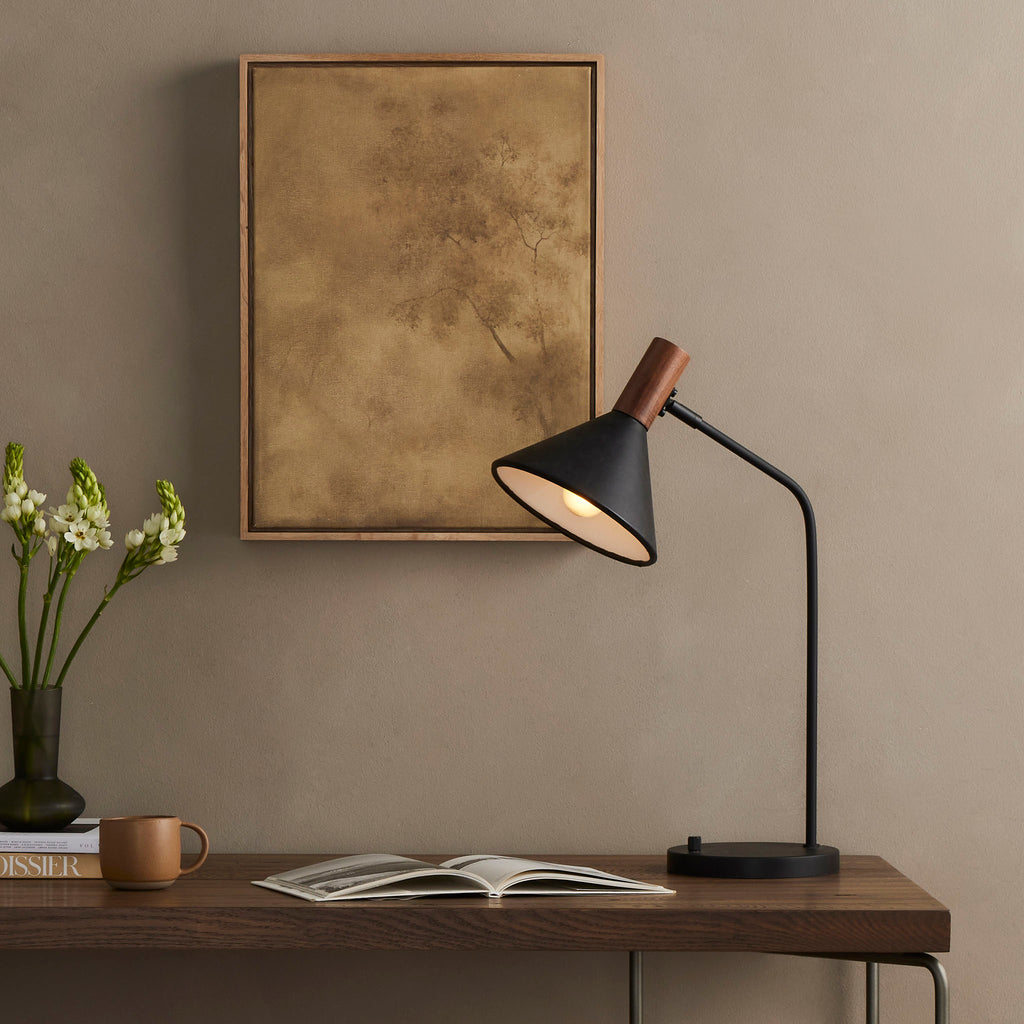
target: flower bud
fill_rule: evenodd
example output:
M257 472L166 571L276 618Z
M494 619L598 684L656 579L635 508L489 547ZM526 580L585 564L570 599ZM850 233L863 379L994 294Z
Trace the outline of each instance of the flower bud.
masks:
M13 490L17 481L23 477L23 462L24 448L20 443L11 442L6 446L3 476L3 487L5 491Z
M79 504L83 509L97 504L104 512L108 511L104 489L87 463L83 459L75 457L71 462L69 467L75 486L75 493Z
M125 543L127 550L132 551L142 545L145 540L145 535L141 530L133 529L126 534Z
M185 510L170 481L157 480L156 487L164 514L173 523L184 525L185 521ZM170 517L176 516L176 520Z

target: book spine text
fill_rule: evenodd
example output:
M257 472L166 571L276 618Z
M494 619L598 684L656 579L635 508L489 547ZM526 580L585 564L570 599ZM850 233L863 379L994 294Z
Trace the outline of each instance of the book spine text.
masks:
M49 878L102 878L99 854L8 853L0 853L0 878L16 879Z

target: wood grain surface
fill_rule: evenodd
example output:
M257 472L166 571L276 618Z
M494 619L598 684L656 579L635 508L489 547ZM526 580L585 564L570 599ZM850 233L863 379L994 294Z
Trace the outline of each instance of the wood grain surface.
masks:
M628 381L613 408L637 419L648 430L664 407L681 375L690 360L690 356L678 346L657 336L652 341Z
M586 865L675 888L675 895L615 895L487 898L435 897L425 899L315 904L250 885L250 881L337 855L211 855L201 870L166 890L150 892L115 891L99 880L0 880L0 949L144 948L149 949L256 949L624 951L754 951L786 953L948 951L951 919L945 907L879 857L845 855L839 875L799 880L719 880L666 875L662 856L545 856L541 859ZM440 861L444 856L422 855L425 860Z

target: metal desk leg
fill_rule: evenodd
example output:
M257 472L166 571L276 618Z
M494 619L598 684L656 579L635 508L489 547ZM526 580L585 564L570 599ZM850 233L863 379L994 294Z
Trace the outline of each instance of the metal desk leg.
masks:
M869 970L873 961L877 972L877 963L883 963L922 967L928 970L932 977L934 985L934 1014L935 1024L949 1024L949 989L947 975L941 963L933 955L922 953L899 955L873 955L868 964Z
M629 1024L642 1024L643 1014L643 970L642 951L629 951Z
M868 961L865 965L866 969L865 987L866 1005L866 1024L879 1024L879 965L875 962Z
M868 998L866 1019L869 1024L878 1024L878 963L921 967L927 969L932 976L934 987L934 1024L949 1024L949 988L946 973L941 963L934 956L924 953L892 954L838 954L800 954L816 958L861 962L867 965L866 993Z
M906 954L796 954L801 956L823 959L832 959L866 963L866 1024L879 1024L879 963L923 967L932 975L934 986L934 1024L949 1024L949 991L948 980L945 970L936 957L926 953ZM629 1024L643 1024L643 964L641 951L629 951Z

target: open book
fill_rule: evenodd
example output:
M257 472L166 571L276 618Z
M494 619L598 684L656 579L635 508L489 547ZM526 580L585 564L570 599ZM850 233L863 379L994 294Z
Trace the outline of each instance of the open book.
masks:
M327 901L384 898L408 898L439 895L572 895L602 893L673 893L671 889L614 875L592 868L542 862L492 855L460 856L437 865L409 858L385 854L370 854L339 858L276 874L253 884L315 901Z

